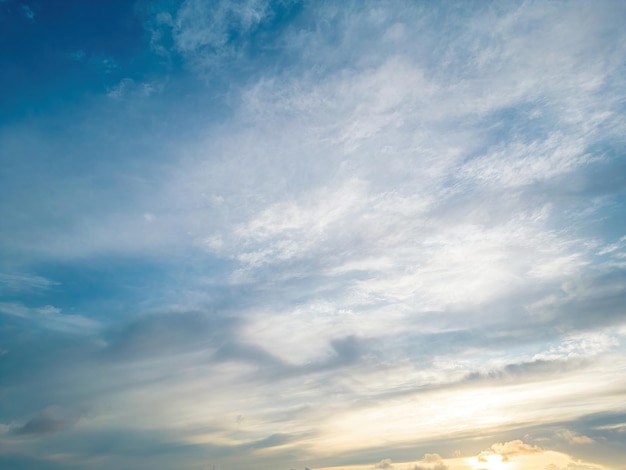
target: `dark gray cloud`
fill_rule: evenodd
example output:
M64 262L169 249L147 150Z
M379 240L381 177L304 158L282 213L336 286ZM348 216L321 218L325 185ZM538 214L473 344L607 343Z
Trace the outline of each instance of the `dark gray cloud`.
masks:
M568 373L568 372L577 371L593 365L592 361L585 358L574 358L558 360L536 360L529 362L509 364L500 369L484 372L473 372L469 374L464 378L463 382L487 382L491 381L496 382L521 381L526 382Z
M582 330L623 325L626 321L626 311L623 307L626 303L626 270L619 268L613 268L584 280L581 284L578 292L570 298L565 298L563 302L557 306L549 323L551 327L561 329L569 327L574 330Z
M288 365L278 358L270 354L261 347L256 345L246 344L238 340L231 339L231 340L220 346L211 358L216 361L241 361L259 365L265 369L262 373L271 373L271 369L278 370L289 369Z
M152 357L180 353L193 350L205 350L209 352L216 350L232 339L237 320L231 317L225 317L213 312L177 312L175 313L164 313L146 314L135 319L121 328L109 331L106 336L108 340L107 345L103 353L118 360L122 358L128 359L148 356Z
M299 435L295 435L283 434L278 433L248 444L241 445L242 448L262 449L275 447L283 445L294 441L303 437L304 436Z
M62 415L56 408L52 407L42 411L20 426L15 426L10 428L10 433L17 435L31 435L35 436L39 435L50 434L64 431L72 427L76 422L79 417L73 416Z
M68 463L60 463L50 460L38 459L30 456L22 455L0 454L0 467L13 470L31 470L35 469L40 470L61 470L69 468L76 468L76 466Z

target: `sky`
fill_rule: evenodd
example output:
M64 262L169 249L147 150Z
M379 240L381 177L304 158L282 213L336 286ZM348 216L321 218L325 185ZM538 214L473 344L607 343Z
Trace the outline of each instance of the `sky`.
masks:
M626 2L615 0L526 1L282 0L0 0L0 469L377 470L626 470Z

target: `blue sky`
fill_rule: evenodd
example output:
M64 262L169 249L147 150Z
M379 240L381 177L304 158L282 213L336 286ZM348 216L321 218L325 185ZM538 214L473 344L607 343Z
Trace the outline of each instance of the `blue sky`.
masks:
M618 1L349 1L245 0L83 1L1 0L0 5L0 467L15 469L179 469L623 470L626 453L626 171L625 147L626 5Z

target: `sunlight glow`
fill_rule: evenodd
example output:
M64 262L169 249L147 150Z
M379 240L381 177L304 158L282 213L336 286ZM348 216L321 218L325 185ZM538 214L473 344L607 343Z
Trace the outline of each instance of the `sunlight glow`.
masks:
M622 449L626 435L626 171L623 140L626 130L626 1L438 1L166 0L84 1L0 0L0 111L0 469L404 470L626 470Z
M504 459L504 457L498 454L492 454L476 458L475 466L476 470L508 470L510 466L508 461Z

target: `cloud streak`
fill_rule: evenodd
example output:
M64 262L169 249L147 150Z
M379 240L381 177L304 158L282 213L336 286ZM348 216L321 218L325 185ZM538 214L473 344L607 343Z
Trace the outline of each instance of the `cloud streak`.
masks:
M29 118L1 117L0 232L0 427L0 462L45 462L85 468L397 468L419 470L491 469L508 462L521 468L618 468L623 419L626 318L623 150L624 7L614 2L487 2L482 4L406 2L199 1L137 2L131 11L108 5L98 48L79 29L68 43L49 45L64 62L64 72L48 67L50 78L82 90L72 106L49 102ZM43 5L32 19L33 42L45 41L50 12ZM5 80L18 90L20 73L37 74L35 64L16 62ZM86 13L70 6L66 26L73 31ZM126 24L122 52L108 29ZM44 54L29 42L17 41L24 57ZM22 16L10 3L0 14ZM69 50L93 60L67 60ZM88 87L86 66L99 75Z

